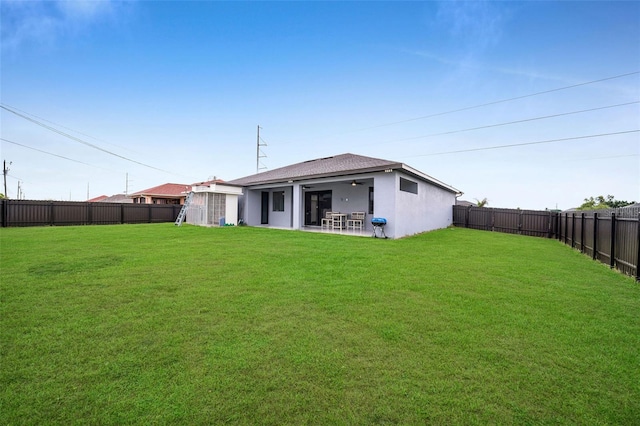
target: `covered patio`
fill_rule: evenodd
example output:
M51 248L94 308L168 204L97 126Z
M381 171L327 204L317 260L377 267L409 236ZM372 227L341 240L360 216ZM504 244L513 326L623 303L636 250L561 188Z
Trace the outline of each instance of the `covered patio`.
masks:
M345 179L330 178L290 182L276 186L272 185L247 189L244 195L244 207L248 222L266 226L297 229L320 232L366 234L372 231L371 225L366 223L373 215L374 201L374 180L371 176Z

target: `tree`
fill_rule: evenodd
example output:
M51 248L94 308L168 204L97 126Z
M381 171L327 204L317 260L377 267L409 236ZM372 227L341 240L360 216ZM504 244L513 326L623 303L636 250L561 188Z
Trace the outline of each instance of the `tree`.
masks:
M477 207L484 207L488 206L489 202L489 201L486 197L481 200L475 199L477 203Z
M605 197L601 195L594 198L594 197L585 198L583 204L577 210L592 210L603 209L618 208L627 206L635 203L635 201L630 202L622 200L615 200L615 197L612 195L608 195Z

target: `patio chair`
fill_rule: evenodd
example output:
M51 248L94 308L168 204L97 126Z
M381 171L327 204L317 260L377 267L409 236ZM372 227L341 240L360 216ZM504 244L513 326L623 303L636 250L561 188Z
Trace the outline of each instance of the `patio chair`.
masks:
M347 221L346 226L348 230L351 227L354 231L357 229L361 231L362 231L364 224L365 216L365 212L351 212L350 217Z
M321 219L321 228L324 228L326 225L328 229L329 229L333 228L333 212L329 211L325 213L325 217Z

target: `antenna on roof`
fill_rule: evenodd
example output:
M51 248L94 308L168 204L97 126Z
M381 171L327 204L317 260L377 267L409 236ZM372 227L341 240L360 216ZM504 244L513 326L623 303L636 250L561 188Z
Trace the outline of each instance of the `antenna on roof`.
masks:
M257 129L257 135L256 158L256 175L261 170L268 168L262 164L262 168L261 165L260 159L262 158L266 158L267 156L263 153L262 152L260 148L263 146L267 146L267 144L260 136L260 130L261 128L258 124Z

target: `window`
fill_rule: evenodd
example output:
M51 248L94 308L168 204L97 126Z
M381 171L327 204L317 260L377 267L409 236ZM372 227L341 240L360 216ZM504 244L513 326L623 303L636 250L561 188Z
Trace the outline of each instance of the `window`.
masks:
M374 187L369 187L369 214L372 215L373 215L374 211Z
M417 182L414 182L400 177L400 191L409 192L415 194L419 193L418 192L418 186Z
M284 191L281 191L277 192L273 192L273 211L276 212L278 211L283 212L284 210L284 204L285 200Z

